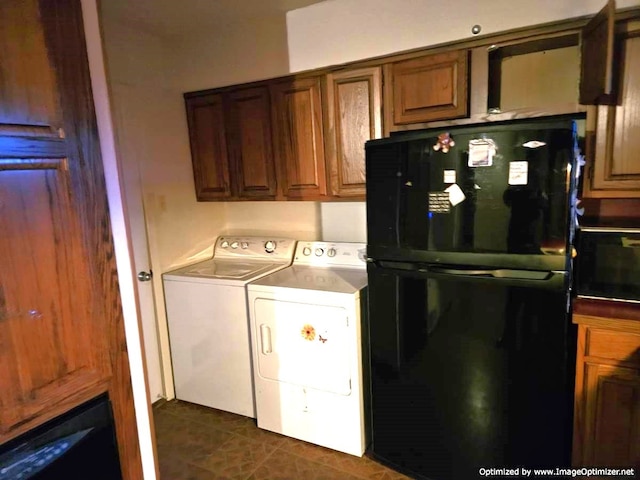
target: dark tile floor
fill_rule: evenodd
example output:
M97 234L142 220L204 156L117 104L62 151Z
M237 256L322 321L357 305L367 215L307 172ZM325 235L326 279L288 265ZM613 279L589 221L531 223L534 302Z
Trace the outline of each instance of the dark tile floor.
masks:
M359 458L259 429L253 419L176 400L153 406L161 480L186 480L243 479L260 480L274 479L293 480L351 480L364 479L397 480L409 478L366 457Z

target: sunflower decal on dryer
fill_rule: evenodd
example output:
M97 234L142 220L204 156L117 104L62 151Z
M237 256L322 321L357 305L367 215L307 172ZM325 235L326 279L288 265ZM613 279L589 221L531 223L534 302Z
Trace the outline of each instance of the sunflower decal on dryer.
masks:
M301 334L304 339L308 341L312 341L316 338L316 333L315 328L311 325L307 324L305 325L304 325L301 331Z

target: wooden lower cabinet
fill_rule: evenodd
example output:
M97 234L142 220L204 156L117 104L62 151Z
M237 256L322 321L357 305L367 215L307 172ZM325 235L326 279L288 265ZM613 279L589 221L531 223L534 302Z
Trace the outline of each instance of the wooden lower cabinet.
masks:
M573 455L573 466L640 467L640 321L601 318L575 314L573 322L578 323L578 344L576 370Z

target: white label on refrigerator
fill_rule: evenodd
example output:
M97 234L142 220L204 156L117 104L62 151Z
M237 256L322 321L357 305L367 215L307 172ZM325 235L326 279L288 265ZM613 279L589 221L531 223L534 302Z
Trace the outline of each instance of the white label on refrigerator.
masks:
M528 181L528 161L513 161L509 163L509 170L508 185L527 185Z
M468 166L471 167L485 167L492 166L492 160L496 153L497 149L494 141L490 139L475 139L469 141Z
M444 183L450 184L455 183L456 183L456 171L454 170L444 170Z
M453 184L444 190L449 194L449 200L452 206L455 206L460 203L466 199L466 197L461 188L457 184Z
M428 202L429 212L434 213L449 213L451 205L449 199L450 195L446 192L429 192L428 197Z

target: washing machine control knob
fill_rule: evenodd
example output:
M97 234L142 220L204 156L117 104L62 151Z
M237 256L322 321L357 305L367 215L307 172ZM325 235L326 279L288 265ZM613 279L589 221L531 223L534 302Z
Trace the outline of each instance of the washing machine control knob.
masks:
M276 246L276 242L274 241L266 241L264 245L265 251L268 253L273 253L275 250Z
M335 249L334 248L330 248L327 252L327 255L330 257L335 257L336 253L337 253Z
M222 248L227 248L229 246L229 242L227 240L223 240L220 245L221 245Z
M247 249L249 245L248 242L241 242L241 248L243 249Z
M238 248L239 244L239 242L235 241L231 243L231 248L236 249Z
M323 255L324 251L324 249L320 248L316 248L315 253L316 257L317 255L318 257Z
M303 250L303 255L308 256L311 254L311 248L309 247L304 247Z

